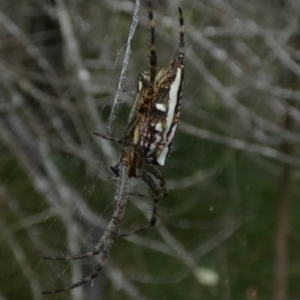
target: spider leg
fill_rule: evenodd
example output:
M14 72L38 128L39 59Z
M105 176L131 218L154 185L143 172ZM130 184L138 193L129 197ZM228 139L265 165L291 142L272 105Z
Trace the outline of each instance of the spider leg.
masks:
M178 8L179 14L179 55L177 60L183 65L184 64L185 56L185 52L184 35L184 20L181 8L180 7Z
M160 181L160 186L163 192L161 192L159 193L161 197L166 196L167 196L169 192L166 186L166 183L164 178L161 173L155 166L148 163L145 163L144 165L146 170L150 172L154 177ZM148 183L148 185L151 189L154 192L150 185Z
M145 113L149 107L149 105L155 105L152 103L153 101L154 84L156 75L156 69L157 59L155 43L155 27L154 23L152 6L151 2L149 2L148 11L148 15L150 34L150 58L149 83L145 97L139 108L138 112L141 114Z
M145 198L153 198L149 195L148 195L140 193L128 193L128 195L140 197Z
M109 177L113 180L116 181L118 180L119 174L119 164L118 164L114 166L111 166L110 168L112 172L108 172ZM130 193L129 191L128 195L137 196L139 197L152 198L151 196L139 193Z
M88 252L84 254L73 256L57 257L45 256L41 257L46 260L63 261L68 261L80 259L94 256L99 254L100 252L100 250L99 249L95 249L92 251Z
M150 75L149 90L152 90L151 93L152 95L154 83L156 74L156 67L157 59L155 43L155 28L154 23L152 6L151 2L149 2L148 13L149 20L150 34Z
M127 146L127 145L131 145L132 144L128 142L123 140L124 139L119 139L108 136L98 132L94 131L93 134L102 138L105 139L113 141L119 143L119 144Z
M102 269L102 265L99 264L99 265L92 274L75 283L74 283L69 286L59 289L47 291L44 291L41 293L45 295L49 294L53 294L62 292L70 290L82 285L88 282L93 280L94 278L98 277Z
M66 287L59 289L47 291L42 292L42 294L52 294L67 291L77 287L92 280L97 277L101 271L110 251L114 241L118 235L121 220L123 216L127 201L128 171L128 164L127 160L125 156L123 156L120 163L119 172L119 178L116 193L114 198L115 202L115 209L112 217L104 233L99 242L96 246L94 251L88 252L93 254L97 251L99 252L99 256L98 263L93 273L79 281L72 284ZM80 258L87 256L81 255L77 257Z
M157 221L157 217L158 203L161 198L166 195L165 193L161 193L161 192L157 185L150 175L146 172L143 172L141 175L142 180L148 185L153 193L154 194L152 198L153 200L153 205L152 214L150 220L148 224L136 230L132 231L128 233L119 235L119 237L125 237L139 232L151 227L155 226ZM160 175L161 175L159 171L155 168ZM163 177L161 176L163 180L164 181ZM165 187L166 191L168 190Z

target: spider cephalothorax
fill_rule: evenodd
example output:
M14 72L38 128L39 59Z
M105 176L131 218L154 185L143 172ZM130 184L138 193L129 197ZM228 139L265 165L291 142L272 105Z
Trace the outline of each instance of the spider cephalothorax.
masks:
M129 119L129 123L122 139L115 139L94 131L94 134L106 139L115 141L122 145L122 153L119 163L111 169L117 182L117 189L115 195L115 209L112 217L99 242L92 251L81 255L58 258L48 257L43 258L54 260L70 260L99 255L98 262L92 274L71 285L61 289L43 292L43 294L51 294L69 290L92 280L98 276L106 260L115 239L119 236L126 236L137 232L156 224L157 207L159 199L168 194L164 178L156 166L163 166L170 151L177 127L178 118L180 113L184 70L184 36L183 15L179 7L179 56L157 72L156 67L155 30L151 2L149 8L148 12L150 29L150 70L139 74L137 95ZM119 235L120 224L126 205L128 193L127 189L129 177L141 178L148 186L152 192L154 204L151 218L149 224L128 234ZM159 180L159 185L155 182Z

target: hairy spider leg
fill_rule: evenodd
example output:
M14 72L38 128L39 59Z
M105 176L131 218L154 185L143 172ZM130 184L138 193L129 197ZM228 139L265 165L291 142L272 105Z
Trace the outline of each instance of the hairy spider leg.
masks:
M119 179L117 187L116 194L114 199L116 204L115 210L111 219L104 233L99 242L96 246L94 251L76 257L79 258L88 257L97 254L99 254L98 262L92 274L86 277L79 281L74 283L69 286L59 289L47 291L43 291L42 294L52 294L67 291L77 287L92 280L98 276L102 269L104 264L107 259L107 254L109 253L114 241L118 236L119 229L120 225L124 212L127 203L127 199L128 173L128 163L125 154L121 160L120 164L119 173ZM69 256L67 260L71 260Z
M152 196L141 193L133 193L129 192L128 195L133 196L145 198L152 198Z
M157 216L158 206L159 200L163 197L168 195L168 190L165 185L165 180L157 168L149 164L145 164L145 169L157 179L160 181L160 185L161 189L159 189L157 185L151 176L146 171L142 172L141 177L142 179L151 190L153 194L152 198L153 202L153 207L151 217L148 224L140 228L125 234L121 234L120 237L126 237L133 234L137 233L151 227L155 226L157 221Z
M184 20L181 8L180 7L178 8L179 14L179 55L177 60L179 63L183 65L184 64L185 56L185 52L184 35Z
M156 67L157 59L155 43L155 28L153 16L153 11L151 2L149 2L148 11L149 24L150 34L150 75L149 86L147 96L148 96L152 95L156 73Z
M151 107L154 105L151 101L153 100L154 85L156 74L156 69L157 59L155 43L155 26L153 16L153 11L151 2L149 2L148 7L149 33L150 31L150 54L149 59L150 57L149 70L149 83L145 97L145 98L138 111L140 115L149 112L149 107Z
M162 196L157 186L152 178L148 173L144 172L141 175L142 180L148 185L154 194L154 197L152 197L153 201L153 205L152 214L150 220L148 224L138 229L125 234L120 234L119 237L126 237L144 230L150 227L152 227L156 225L157 219L157 215L158 203L160 199Z
M122 139L119 139L108 136L98 132L94 131L93 134L100 137L104 139L110 140L118 143L122 145L131 145L133 144L129 142Z
M145 169L147 170L156 178L160 181L160 184L161 188L165 191L162 193L164 197L168 195L168 189L166 187L166 182L164 178L161 173L155 166L148 163L145 164Z
M92 256L97 255L101 252L100 251L99 249L95 249L91 251L84 254L79 255L75 256L56 257L46 256L41 257L45 260L62 261L69 261L78 259L87 258Z

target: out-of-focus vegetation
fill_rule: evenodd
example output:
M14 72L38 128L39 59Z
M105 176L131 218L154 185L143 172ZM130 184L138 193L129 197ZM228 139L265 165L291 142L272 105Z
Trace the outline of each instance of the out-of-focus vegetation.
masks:
M124 62L126 46L137 3L133 1L91 1L69 0L41 1L37 0L19 1L3 0L0 4L0 164L0 299L139 299L220 299L224 300L243 299L299 299L300 259L300 205L298 201L300 98L300 41L299 34L300 2L292 0L262 1L218 0L153 1L159 67L163 66L177 55L178 37L177 7L181 6L185 17L186 47L185 85L180 124L171 155L162 170L171 193L159 203L159 226L126 238L116 240L103 273L92 282L69 292L47 297L40 294L42 290L63 287L89 274L96 262L97 257L69 263L42 261L42 255L60 255L85 253L95 246L112 214L115 184L107 175L110 166L117 162L120 154L119 146L91 135L96 130L106 134L110 128L116 138L122 135L135 94L138 74L148 68L147 2L142 0L138 12L138 23L132 39L128 68L120 83L118 99L121 103L114 107L115 119L109 122ZM151 199L130 196L122 224L122 231L126 232L146 223L151 211ZM148 189L139 181L131 180L131 190L145 194Z

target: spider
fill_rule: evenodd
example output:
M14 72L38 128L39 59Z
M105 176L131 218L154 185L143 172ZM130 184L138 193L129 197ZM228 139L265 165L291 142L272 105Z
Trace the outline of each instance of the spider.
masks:
M148 13L150 32L150 70L139 73L137 95L129 117L129 124L121 140L95 132L93 133L102 138L114 141L122 145L121 157L119 163L111 168L114 177L117 181L117 187L115 197L115 209L112 218L99 242L92 251L78 256L56 257L42 257L49 260L72 260L99 255L98 262L92 274L75 283L60 289L49 291L44 291L43 294L51 294L70 290L92 280L98 276L106 260L114 241L118 237L124 237L140 231L155 225L157 220L157 208L159 200L168 194L164 177L155 166L163 166L170 151L175 135L181 107L182 88L183 84L185 51L184 44L184 22L181 8L178 8L179 14L179 53L177 59L173 60L166 66L157 71L157 58L155 44L155 30L151 3L149 2ZM152 215L147 225L127 234L119 235L120 223L126 206L128 193L127 189L128 181L131 177L141 178L150 189L153 195L153 206ZM159 186L155 181L159 180Z

